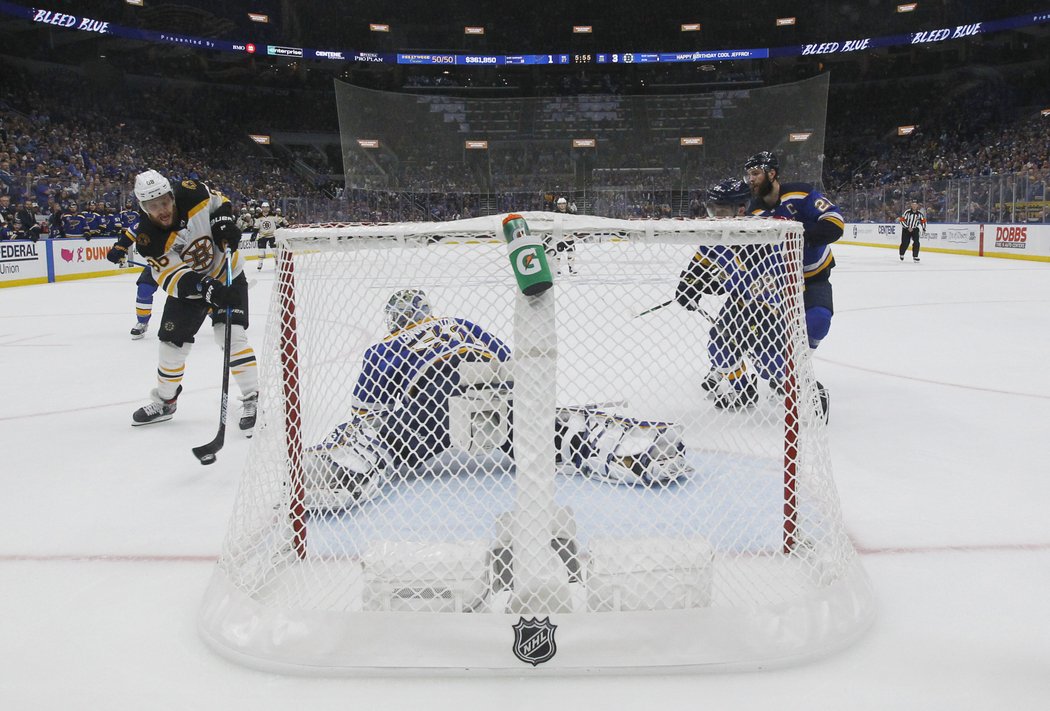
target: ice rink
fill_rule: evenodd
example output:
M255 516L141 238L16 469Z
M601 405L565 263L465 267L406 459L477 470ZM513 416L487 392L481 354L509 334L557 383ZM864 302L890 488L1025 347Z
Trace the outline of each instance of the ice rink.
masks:
M832 393L830 434L835 476L848 528L876 589L880 609L874 626L854 647L814 663L770 671L712 675L585 676L538 679L478 676L327 679L270 675L237 666L213 654L196 635L196 614L224 535L249 442L233 428L215 466L201 467L189 450L215 436L222 354L205 328L190 356L177 416L169 423L132 429L129 418L155 384L157 316L145 341L130 341L137 269L124 276L0 290L0 362L4 376L0 412L4 521L0 529L0 709L468 709L913 709L1048 709L1050 703L1050 264L925 253L921 263L899 262L893 249L836 246L835 317L830 335L816 354L817 375ZM251 262L253 339L260 340L273 273L272 260L260 274Z

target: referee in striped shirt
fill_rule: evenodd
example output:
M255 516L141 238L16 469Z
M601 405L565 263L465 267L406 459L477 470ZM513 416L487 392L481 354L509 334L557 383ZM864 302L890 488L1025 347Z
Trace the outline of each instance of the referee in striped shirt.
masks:
M920 239L920 228L924 237L927 223L925 214L919 207L918 202L913 200L910 204L910 208L904 211L899 220L902 226L902 238L899 250L899 259L903 261L910 241L912 246L913 262L919 262Z

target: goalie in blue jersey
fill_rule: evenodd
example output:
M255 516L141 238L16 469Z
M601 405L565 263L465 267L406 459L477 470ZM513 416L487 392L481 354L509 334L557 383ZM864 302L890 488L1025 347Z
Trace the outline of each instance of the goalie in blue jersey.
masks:
M423 470L447 469L433 461L448 451L471 455L504 453L513 457L511 350L501 339L467 319L435 316L422 289L404 289L393 293L384 309L389 335L365 351L353 394L353 418L335 427L322 442L307 449L304 464L308 509L325 511L342 509L377 498L392 478ZM691 472L678 428L671 423L642 421L608 414L594 407L559 408L552 427L559 464L571 472L614 483L663 485Z

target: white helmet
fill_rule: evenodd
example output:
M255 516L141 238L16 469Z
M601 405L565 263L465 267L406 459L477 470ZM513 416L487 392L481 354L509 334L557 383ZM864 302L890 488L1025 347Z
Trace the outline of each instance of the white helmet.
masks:
M172 192L172 188L168 179L155 170L148 170L136 175L134 189L134 193L140 204Z
M392 334L430 317L431 308L425 292L420 289L402 289L391 295L385 308L385 317L388 328Z
M563 205L567 204L567 201L565 197L559 197L556 201L558 205Z

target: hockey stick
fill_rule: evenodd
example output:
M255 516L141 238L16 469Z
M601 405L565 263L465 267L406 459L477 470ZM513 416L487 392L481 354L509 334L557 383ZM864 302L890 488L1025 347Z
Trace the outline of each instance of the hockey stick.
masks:
M656 305L636 315L635 318L643 316L661 309L675 303L677 299L672 299ZM716 319L712 314L697 305L696 308L692 309L708 320L711 324L715 323Z
M666 301L649 308L642 312L636 315L635 318L643 316L661 309L675 303L675 298L670 300Z
M203 466L215 463L217 452L221 450L224 444L227 417L231 351L232 313L231 307L227 305L224 338L223 373L221 391L220 416L218 432L215 438L207 444L193 448L193 453ZM226 287L231 286L233 281L232 270L232 254L228 246L225 251L226 267Z

